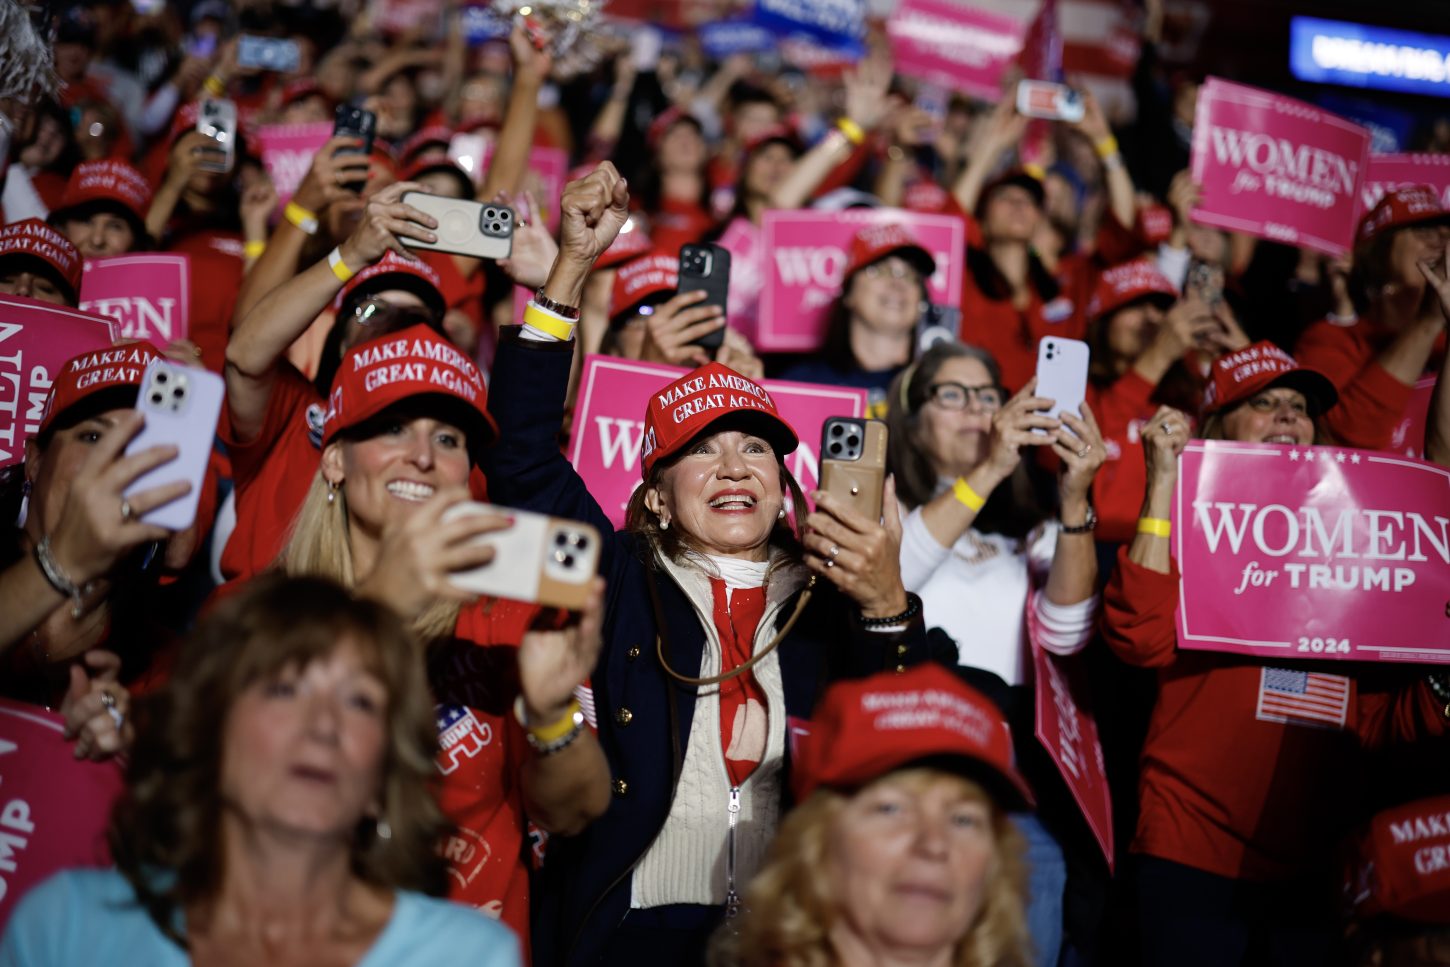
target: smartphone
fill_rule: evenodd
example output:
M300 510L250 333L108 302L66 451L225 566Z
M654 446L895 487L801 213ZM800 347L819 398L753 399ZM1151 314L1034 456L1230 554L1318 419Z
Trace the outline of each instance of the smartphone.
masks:
M184 366L162 359L155 359L144 369L136 407L144 416L145 423L141 431L127 446L126 453L130 455L158 445L173 445L180 451L175 459L148 472L133 482L125 491L127 498L148 489L184 479L190 482L191 488L187 494L142 515L141 520L174 531L186 530L194 523L224 396L224 382L222 377L204 369Z
M1017 109L1019 114L1030 117L1071 122L1081 121L1086 113L1080 93L1065 85L1051 82L1034 80L1021 80L1017 88Z
M333 137L347 137L360 139L363 143L357 148L349 147L341 149L336 153L370 155L372 151L377 121L376 115L371 111L344 103L336 107L333 133ZM359 194L365 186L365 182L350 182L342 186Z
M831 417L823 424L819 480L821 489L846 503L869 520L881 520L887 455L887 426L883 421L844 417Z
M924 352L932 346L942 341L956 341L959 337L961 322L961 310L955 307L934 304L927 302L917 325L917 354Z
M220 150L225 154L224 160L203 160L198 162L197 167L203 170L225 173L231 171L234 163L238 128L236 104L228 99L206 99L201 102L196 129L216 141ZM212 155L209 151L204 157L210 159Z
M510 257L515 220L514 212L506 206L408 191L402 198L403 202L437 219L436 242L430 243L402 236L398 238L411 248L429 249L482 259L498 260Z
M712 244L687 244L680 251L677 293L682 293L702 290L708 293L707 298L695 306L717 306L723 314L727 310L730 268L730 252L725 248ZM710 350L716 350L722 345L724 337L724 326L694 340L694 344Z
M1057 416L1065 412L1081 418L1081 408L1086 396L1090 351L1087 342L1057 337L1045 337L1039 342L1036 373L1037 377L1035 396L1054 399L1056 409L1048 415ZM1047 430L1034 427L1033 432L1046 436Z
M267 71L288 73L298 71L301 63L300 48L296 40L243 34L238 39L237 63L240 68L254 68Z
M191 36L185 43L185 53L189 56L204 58L209 58L215 53L218 40L217 35L212 33L204 33Z
M1223 299L1224 273L1221 267L1195 259L1190 264L1186 277L1184 287L1185 294L1195 294L1210 308L1217 306Z
M598 570L602 539L595 527L576 521L470 501L454 505L442 515L445 522L469 514L496 514L512 518L511 527L481 536L477 542L495 547L495 559L481 568L449 574L452 585L469 592L579 611L588 598L590 582Z

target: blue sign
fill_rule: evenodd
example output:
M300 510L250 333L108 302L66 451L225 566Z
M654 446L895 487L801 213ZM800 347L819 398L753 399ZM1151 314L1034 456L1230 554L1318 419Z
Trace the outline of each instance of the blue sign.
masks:
M1356 122L1367 128L1371 134L1371 153L1376 154L1400 153L1409 150L1410 137L1416 123L1416 117L1411 113L1362 99L1337 93L1322 92L1314 95L1314 102L1333 113Z
M783 37L802 31L831 47L845 47L865 36L866 0L756 0L753 21Z
M1352 23L1294 16L1291 21L1290 68L1295 77L1307 82L1337 84L1443 97L1450 96L1450 38Z
M698 36L703 50L712 58L720 60L736 54L752 54L775 50L776 38L773 33L761 25L748 21L722 21L705 24L698 28Z
M479 46L491 40L508 38L511 30L511 23L506 19L498 16L490 8L482 6L465 6L460 11L460 23L467 45L471 47Z

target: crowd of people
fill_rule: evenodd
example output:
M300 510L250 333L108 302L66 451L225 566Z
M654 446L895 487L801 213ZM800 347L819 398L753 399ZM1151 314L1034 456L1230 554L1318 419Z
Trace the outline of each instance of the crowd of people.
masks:
M708 55L696 34L601 22L577 36L525 8L478 37L468 4L85 0L53 9L0 0L0 304L77 308L91 261L143 252L187 255L187 334L67 352L22 452L0 472L0 697L56 713L75 756L126 776L105 837L111 867L61 871L20 898L0 939L0 964L360 963L836 965L1450 965L1450 881L1392 890L1374 817L1413 805L1435 819L1450 873L1450 675L1436 664L1282 662L1344 683L1345 711L1333 725L1261 715L1265 660L1182 647L1175 615L1183 591L1170 537L1181 454L1193 440L1391 450L1450 468L1450 211L1428 186L1394 187L1363 216L1350 253L1337 258L1196 223L1188 162L1200 76L1160 62L1161 0L1145 0L1135 116L1111 117L1085 89L1081 120L1029 123L1008 89L990 104L953 92L939 111L893 65L877 24L856 62L826 72L776 56ZM767 211L881 209L852 236L816 352L764 351ZM651 392L623 527L567 456L589 353L678 367ZM815 430L783 417L769 379L852 388L887 431L880 513L796 480L791 457ZM1035 728L1040 653L1072 660L1092 690L1118 837L1108 858ZM226 391L202 478L159 483L178 446L137 447L143 376L156 361L218 373ZM536 567L497 549L532 514L573 523L597 570L570 608L477 593L461 574ZM512 246L501 260L430 250L445 230L419 194L510 208ZM338 129L285 187L263 163L259 132L272 125L332 123L343 105L372 120L370 132ZM961 222L959 304L931 305L935 256L892 211L924 212ZM1060 412L1036 384L1043 337L1086 341L1091 353L1084 405ZM711 243L732 255L726 304L680 282L681 249ZM1397 434L1425 379L1433 382L1421 440ZM283 43L296 62L259 65L241 49L256 37ZM573 167L556 194L531 158L561 150ZM161 527L152 513L185 498L197 504L190 527ZM235 111L229 142L206 125L215 104Z

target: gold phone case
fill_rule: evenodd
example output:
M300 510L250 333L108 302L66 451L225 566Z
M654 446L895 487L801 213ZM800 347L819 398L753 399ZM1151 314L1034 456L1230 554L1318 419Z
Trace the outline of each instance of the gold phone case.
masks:
M821 489L846 502L856 511L874 522L881 519L887 458L887 427L883 421L848 418L832 418L823 426L822 454L820 480ZM859 457L855 459L844 459L830 456L832 425L856 425L861 429L862 441Z

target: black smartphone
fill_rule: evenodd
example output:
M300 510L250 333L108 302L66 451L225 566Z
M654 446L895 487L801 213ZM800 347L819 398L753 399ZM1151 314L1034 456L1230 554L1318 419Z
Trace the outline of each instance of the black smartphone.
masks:
M360 148L344 148L338 153L354 153L366 156L371 154L376 130L377 119L374 113L365 109L347 104L341 104L336 108L333 136L357 138L363 142ZM365 182L351 182L344 184L345 188L360 193L365 186Z
M730 267L730 254L728 250L713 244L688 244L681 249L678 278L678 293L705 291L708 296L695 306L709 305L718 307L723 314L727 310ZM716 350L723 344L724 330L723 326L695 340L695 344L710 350Z

